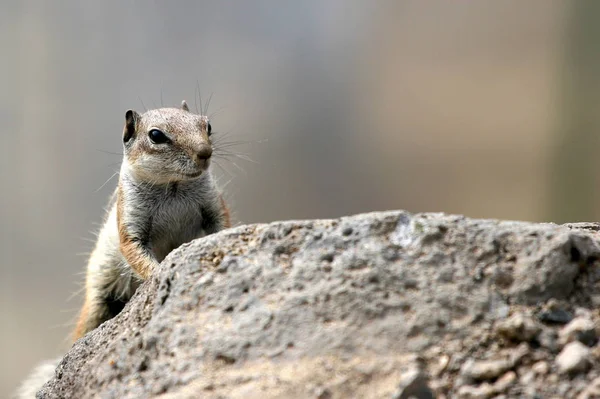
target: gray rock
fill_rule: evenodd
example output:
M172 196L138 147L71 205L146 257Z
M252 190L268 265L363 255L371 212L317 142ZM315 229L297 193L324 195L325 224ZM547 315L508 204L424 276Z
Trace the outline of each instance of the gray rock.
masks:
M458 398L463 399L484 399L489 398L493 396L495 392L493 386L488 383L484 383L478 386L462 385L458 390Z
M136 398L162 395L161 398L342 397L391 397L396 391L408 364L414 363L414 352L420 353L425 370L439 364L440 352L428 356L428 349L439 346L450 358L445 367L436 369L436 396L456 397L470 389L456 384L461 369L470 378L489 379L492 392L497 378L508 381L504 394L509 397L519 390L510 372L530 350L525 346L500 348L493 326L506 317L508 305L525 308L529 314L550 299L567 300L576 306L589 308L589 299L598 294L594 280L600 256L595 231L545 224L476 220L447 214L411 214L399 211L366 214L333 220L297 221L236 227L186 244L171 253L120 314L76 342L57 367L56 376L37 393L40 398L86 397ZM557 396L557 383L567 378L550 374L535 392L543 397ZM484 366L476 362L467 373L469 359L499 359L500 363ZM546 347L532 347L537 360L551 356ZM532 329L526 328L520 338L530 337Z
M545 323L556 324L566 324L570 322L574 317L573 313L567 310L564 305L559 302L554 299L556 298L551 298L545 306L537 315L539 320Z
M496 394L502 393L508 390L511 386L515 384L517 377L516 373L513 371L509 371L502 376L493 384L493 388Z
M517 313L506 320L498 324L497 328L497 332L501 335L505 337L516 341L523 342L523 341L528 342L536 338L541 329L541 328L533 318L521 313Z
M561 348L559 344L558 332L552 329L548 328L544 328L538 335L537 339L538 339L540 345L548 350L553 353L557 353Z
M585 371L590 366L591 356L591 352L589 348L578 341L574 341L566 345L556 358L556 364L560 372L565 373L576 373Z
M478 381L495 379L507 371L516 367L524 356L526 356L529 352L528 344L522 344L515 349L508 352L501 358L486 360L481 360L477 361L470 359L461 367L460 375L467 381Z
M532 371L536 374L542 376L543 376L549 373L550 367L548 363L544 361L538 361L531 367Z
M499 359L483 361L476 361L472 359L465 363L461 369L461 375L468 381L472 381L491 380L496 378L514 366L510 359Z
M576 317L559 331L559 335L562 345L577 340L588 346L593 346L597 340L596 329L593 321L587 317Z
M577 399L594 399L600 397L600 377L597 377L587 385L583 391L577 397Z
M496 398L501 397L500 395L507 391L510 387L514 385L517 380L517 374L513 371L509 371L497 379L495 383L491 384L486 382L476 386L465 385L460 387L458 391L458 397L466 399L482 399L494 397Z
M413 368L403 374L397 391L392 397L394 399L408 399L412 398L417 399L435 399L435 394L428 385L428 378L426 374L417 368Z

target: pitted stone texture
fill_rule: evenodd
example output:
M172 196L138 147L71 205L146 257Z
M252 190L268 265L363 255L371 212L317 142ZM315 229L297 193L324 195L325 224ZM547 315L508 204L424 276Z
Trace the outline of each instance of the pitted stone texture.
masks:
M333 220L293 221L236 227L181 246L167 257L151 279L143 284L122 313L78 341L59 364L55 376L37 395L43 398L79 397L136 398L155 396L166 398L332 397L393 397L409 369L418 367L438 395L457 396L461 384L479 384L478 378L459 378L463 365L493 359L527 342L520 347L525 355L510 360L497 376L511 381L500 390L509 397L519 391L519 370L556 356L544 346L545 338L561 326L542 325L515 337L504 338L494 326L515 314L532 315L549 299L590 309L590 298L598 295L598 231L585 227L469 219L461 216L394 211L365 214ZM558 387L541 381L542 397L556 394ZM440 359L448 359L440 369Z

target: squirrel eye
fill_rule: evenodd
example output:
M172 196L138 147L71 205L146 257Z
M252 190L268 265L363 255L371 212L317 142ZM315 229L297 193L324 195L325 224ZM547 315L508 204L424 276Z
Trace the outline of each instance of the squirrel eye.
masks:
M208 123L207 126L207 134L210 136L212 132L212 128L210 123Z
M151 141L155 144L162 144L170 142L170 140L165 134L165 133L157 129L151 129L148 134Z

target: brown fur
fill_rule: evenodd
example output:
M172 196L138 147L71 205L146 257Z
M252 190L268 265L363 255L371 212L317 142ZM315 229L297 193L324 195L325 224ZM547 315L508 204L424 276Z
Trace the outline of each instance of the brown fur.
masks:
M84 335L88 329L86 324L89 319L89 300L90 299L86 298L81 310L80 311L79 317L77 322L76 327L72 335L73 342L75 341Z
M126 301L142 280L147 279L162 259L172 248L168 242L153 242L151 247L147 237L141 235L139 221L133 216L130 205L134 205L136 215L144 209L149 209L148 197L138 197L136 193L146 185L152 186L181 178L168 160L171 152L176 151L186 154L189 160L187 167L193 170L208 167L195 156L212 143L207 131L208 117L191 114L184 101L180 110L166 109L150 111L142 116L131 110L126 113L126 122L123 132L125 144L125 155L112 212L104 226L109 232L103 237L99 236L97 246L90 258L86 287L86 297L73 335L76 340L105 321L114 316L114 311L108 309L106 304L112 302ZM205 227L205 233L209 234L224 228L231 227L231 215L223 197L211 183L207 187L217 191L217 196L207 195L206 189L202 189L196 194L201 198L207 198L200 203L201 207L206 207L207 215L217 215L210 225ZM173 140L173 148L157 146L148 141L147 132L153 128L158 128L169 133ZM116 290L124 294L113 293L123 276L126 273L132 281L123 283L125 288L122 287ZM162 165L158 170L154 163L149 163L147 156L163 161ZM116 248L111 244L113 239L110 231L115 231ZM118 250L121 261L115 260L114 248ZM105 226L111 221L116 219L116 226L112 224L112 229ZM130 188L133 181L137 182L138 189ZM198 210L193 210L192 215L199 214Z
M118 188L117 207L117 218L120 246L120 250L130 266L136 271L136 273L144 279L148 278L152 270L152 267L155 262L144 252L143 248L134 241L127 231L123 216L123 210L124 206L123 201L123 196L121 192L121 187Z
M230 211L222 195L220 195L219 198L223 214L224 222L224 228L230 228L231 226L231 220Z
M76 340L118 314L133 295L143 280L147 279L169 252L183 243L231 226L230 212L210 172L208 160L212 152L212 143L207 130L209 122L207 117L191 113L186 103L182 101L181 108L166 108L146 111L143 115L131 110L126 112L123 140L125 151L117 189L113 194L104 223L98 234L96 245L90 256L87 267L85 299L72 338ZM39 366L23 383L19 390L19 398L32 397L53 374L59 358ZM170 139L169 144L162 146L148 138L149 129L161 129Z

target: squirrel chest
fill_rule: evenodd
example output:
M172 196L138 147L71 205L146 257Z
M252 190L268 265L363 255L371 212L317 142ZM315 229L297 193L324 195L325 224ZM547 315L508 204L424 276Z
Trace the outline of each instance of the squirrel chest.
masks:
M210 220L212 216L210 211L202 204L206 204L206 196L213 195L211 192L201 193L194 181L187 184L181 183L174 183L167 188L161 187L137 187L127 192L134 193L135 198L128 198L127 205L123 208L124 216L121 223L126 223L128 230L134 232L143 241L147 242L148 247L158 261L162 261L172 250L187 242L207 234L204 227Z

